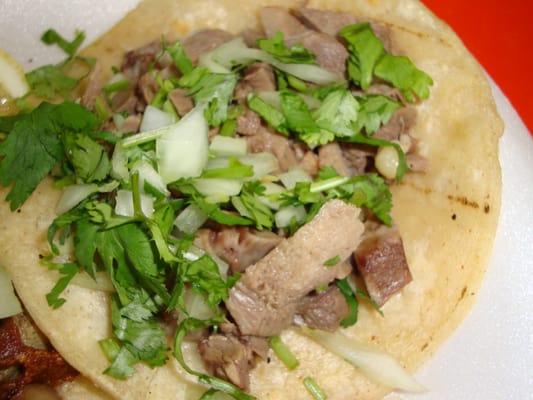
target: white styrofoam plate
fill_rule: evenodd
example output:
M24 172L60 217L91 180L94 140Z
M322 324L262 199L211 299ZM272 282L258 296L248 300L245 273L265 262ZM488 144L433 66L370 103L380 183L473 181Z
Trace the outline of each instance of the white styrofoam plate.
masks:
M493 83L493 89L499 111L506 124L505 133L500 143L500 159L503 169L503 203L493 257L478 297L478 302L470 315L430 361L417 374L418 378L430 391L422 395L400 395L402 399L419 400L439 400L446 399L465 400L510 399L515 400L533 399L533 141L522 121L501 91ZM63 56L58 50L44 46L39 41L40 33L53 26L68 37L77 29L84 29L90 42L108 29L139 2L137 0L0 0L0 47L10 53L28 68L58 60Z

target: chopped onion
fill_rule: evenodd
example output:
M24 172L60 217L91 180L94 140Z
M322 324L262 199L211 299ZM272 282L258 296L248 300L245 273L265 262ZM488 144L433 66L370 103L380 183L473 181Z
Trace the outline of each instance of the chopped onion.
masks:
M6 318L20 313L22 312L22 308L20 302L15 294L11 280L7 272L4 268L0 266L0 296L2 300L0 303L0 319Z
M370 379L380 384L392 389L397 389L414 392L421 392L425 390L395 359L386 353L369 347L345 336L340 333L328 333L323 331L304 329L303 333L310 338L328 350L350 363L357 368L366 376Z
M244 164L252 166L255 174L251 177L244 179L247 180L257 180L275 171L279 170L279 164L277 159L272 153L266 152L261 153L249 154L245 156L239 157L239 161Z
M204 255L205 251L193 245L192 245L187 249L188 250L182 253L182 254L184 258L190 261L194 261L198 259Z
M126 151L122 146L120 141L115 147L113 153L111 161L111 176L115 179L122 181L129 180L128 159Z
M181 178L194 177L200 176L208 160L208 124L204 117L204 106L197 106L176 124L167 128L168 130L164 135L157 139L156 146L156 151L159 167L159 171L164 183L168 184Z
M116 197L115 214L128 217L134 217L133 195L131 191L125 190L118 190ZM150 196L144 195L146 194L141 194L141 208L142 212L145 216L149 218L153 216L154 210L154 199Z
M240 197L231 197L231 200L232 204L241 216L249 218L252 218L252 216L248 210L244 205Z
M184 300L185 304L185 308L190 317L191 317L203 320L212 318L216 315L215 311L206 303L204 296L197 293L193 289L188 289L185 293Z
M229 268L229 264L223 260L215 254L209 254L211 258L215 261L218 267L219 271L220 274L223 279L227 279Z
M196 204L191 204L183 210L177 217L174 222L174 225L183 232L189 234L193 234L204 224L208 217Z
M197 179L193 181L193 185L199 192L205 196L215 196L222 195L228 197L235 196L239 194L241 190L243 184L239 180L227 179Z
M269 182L267 183L263 183L264 188L265 186L265 191L263 196L259 196L258 199L261 203L274 210L278 210L281 205L280 201L272 199L276 195L285 191L283 187L279 185L274 183Z
M245 139L226 137L218 135L213 139L209 148L210 151L218 156L239 156L247 154L247 143Z
M397 171L399 164L399 158L397 150L391 146L385 146L379 148L374 161L376 168L381 175L388 179L393 179L396 177Z
M109 183L101 186L94 184L80 184L68 186L64 189L61 197L56 207L56 213L60 215L70 210L76 206L82 201L90 195L97 192L105 193L113 190L119 186L118 182L113 181Z
M302 169L297 167L298 168L294 168L287 172L279 175L280 180L287 189L293 189L296 185L296 183L301 182L312 182L312 179L310 175Z
M109 276L107 273L102 271L96 272L96 280L91 277L87 272L83 271L74 276L71 284L88 289L101 291L106 292L114 292L115 289Z
M321 85L329 84L341 81L341 77L316 65L304 64L286 64L279 61L269 54L261 50L247 47L242 37L240 37L225 43L206 55L200 60L200 64L208 68L213 72L218 73L223 72L227 73L232 66L238 64L246 64L254 61L262 61L272 65L276 68L303 80Z
M145 110L143 116L139 130L140 132L144 132L156 130L174 124L176 120L175 116L150 105L148 105Z
M288 227L294 219L298 223L305 221L306 216L306 212L304 206L288 206L283 208L282 208L275 214L275 218L276 226L280 228Z
M139 172L139 181L140 187L144 192L145 183L147 183L154 189L158 192L165 196L169 196L169 192L166 186L161 177L149 162L142 160L135 163L132 168L132 172Z

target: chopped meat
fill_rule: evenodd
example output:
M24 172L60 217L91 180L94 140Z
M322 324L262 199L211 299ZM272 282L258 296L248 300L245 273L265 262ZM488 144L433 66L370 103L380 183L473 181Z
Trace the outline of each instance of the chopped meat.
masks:
M268 91L276 91L276 86L274 72L270 65L263 63L254 63L246 69L243 79L237 84L234 97L240 102L245 102L249 94L253 92Z
M121 69L121 71L135 84L140 77L147 72L151 64L155 61L157 54L161 52L161 43L157 41L137 49L126 52Z
M144 99L147 104L150 104L154 98L156 93L159 89L159 86L157 82L152 73L148 72L141 76L138 82L138 88Z
M405 104L405 100L400 90L391 86L385 84L381 84L377 83L372 85L367 89L366 93L369 94L381 95L389 97L393 99L401 102Z
M377 130L372 137L388 140L398 140L401 134L407 133L416 122L417 112L413 107L402 107L396 111L388 122Z
M309 8L301 8L296 11L296 15L304 24L312 29L335 37L339 31L344 27L358 22L357 18L350 13L346 13L330 11L326 11Z
M102 90L101 71L101 65L97 62L87 78L87 84L81 99L81 104L85 107L91 109L94 107L95 100Z
M225 305L244 335L269 336L277 334L290 325L300 300L317 287L329 283L336 278L344 267L340 265L329 267L323 265L324 261L337 256L345 260L359 243L364 228L359 219L359 209L340 200L331 200L325 204L313 220L298 230L295 235L282 241L277 247L255 264L249 267L235 286L231 289L229 298Z
M168 97L175 108L177 112L180 116L183 116L193 109L194 105L191 97L187 96L187 90L179 88L169 91Z
M241 36L243 37L245 44L249 47L257 47L257 40L258 40L265 37L265 34L261 31L255 29L251 29L249 28L247 29L246 29L241 32Z
M139 114L135 115L131 115L125 118L125 119L120 130L120 132L131 133L137 133L139 129L141 122L141 116L142 115Z
M287 9L279 7L264 7L260 12L260 19L267 36L270 37L280 31L284 34L285 41L288 46L292 46L296 44L301 44L316 55L317 64L322 67L336 73L343 74L345 70L346 59L348 58L348 53L344 46L333 37L329 35L311 30L306 28L298 19L291 15Z
M346 159L344 158L343 153L339 144L335 142L326 144L320 147L318 156L320 168L323 168L327 166L334 168L340 175L345 176L350 176L351 174L350 167Z
M375 154L376 152L370 151L359 145L347 143L341 145L343 155L349 166L351 176L360 175L364 173L368 162L367 157Z
M418 154L412 153L414 154L407 154L406 159L407 163L409 167L412 172L426 172L428 168L428 160L424 157Z
M20 316L0 320L0 399L10 399L20 394L25 386L34 383L39 383L54 386L66 381L74 379L78 374L56 351L43 342L33 326L24 316Z
M255 135L261 128L261 121L259 116L254 112L248 109L246 109L244 114L239 116L237 119L237 133L248 136Z
M249 389L249 371L254 366L255 356L265 356L268 351L268 346L265 339L253 337L245 337L239 338L231 334L225 335L214 334L199 342L198 347L201 357L209 368L219 377L228 380L240 388L245 389Z
M271 152L277 158L282 171L286 171L298 164L298 162L294 151L291 146L291 142L285 137L279 134L274 133L261 125L261 129L254 135L246 137L246 138L250 152L254 153L261 152Z
M258 92L263 91L276 91L276 86L274 73L272 68L269 64L263 63L254 63L247 68L244 74L243 80L250 84L253 90Z
M232 39L233 35L226 31L219 29L203 29L189 36L183 40L183 46L186 53L193 62L196 62L200 56L216 48Z
M113 111L118 113L125 112L129 114L133 114L136 112L139 100L131 89L127 89L129 90L120 91L114 94L111 100L111 107Z
M380 226L377 230L368 234L356 250L354 256L358 270L363 279L370 296L380 307L394 294L400 290L412 280L405 254L401 238L397 229L384 226Z
M339 328L341 322L349 313L349 309L345 299L339 289L335 286L331 286L329 289L323 292L306 297L302 302L298 311L301 316L308 327L332 332Z
M318 173L319 165L319 159L317 155L312 151L307 151L299 163L299 166L310 175L314 176Z
M282 32L286 40L305 33L309 30L294 17L289 12L286 8L272 6L268 7L263 7L259 12L260 21L267 37L272 37L278 32Z
M238 227L236 228L224 228L218 231L207 229L200 230L197 234L195 243L199 247L207 251L215 254L227 262L233 272L242 272L249 266L260 260L281 242L282 238L275 234L269 231L259 231L244 227Z
M214 137L218 135L220 131L220 126L216 126L218 127L211 127L208 132L208 138L210 142Z

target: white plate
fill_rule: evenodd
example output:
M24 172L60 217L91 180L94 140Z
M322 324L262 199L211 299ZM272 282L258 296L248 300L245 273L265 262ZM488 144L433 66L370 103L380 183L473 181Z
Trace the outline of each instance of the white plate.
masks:
M499 111L506 123L506 130L500 144L500 158L503 169L503 205L494 250L494 257L488 270L474 310L467 319L431 360L417 374L419 380L430 390L421 396L401 395L400 398L415 400L442 400L533 399L533 191L533 142L526 128L502 92L493 84ZM0 47L11 53L28 68L60 59L62 55L55 49L43 46L39 41L40 33L52 26L68 36L77 28L85 29L89 42L107 30L139 1L132 0L0 0Z

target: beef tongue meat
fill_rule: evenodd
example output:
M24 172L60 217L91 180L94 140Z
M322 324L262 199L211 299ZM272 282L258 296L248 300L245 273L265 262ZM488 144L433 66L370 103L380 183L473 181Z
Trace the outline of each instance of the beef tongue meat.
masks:
M226 306L243 335L270 336L277 334L290 325L302 298L318 287L326 285L344 273L344 267L341 263L334 266L324 266L325 261L337 256L345 260L359 244L364 228L359 219L360 210L339 200L331 200L325 204L313 220L298 230L294 236L283 240L280 244L261 260L248 268L242 277L232 289Z
M410 282L412 278L408 265L401 238L397 229L381 226L373 232L365 234L365 237L354 253L354 257L359 271L363 279L370 296L380 307L393 295L399 291Z

